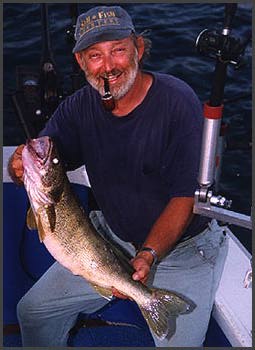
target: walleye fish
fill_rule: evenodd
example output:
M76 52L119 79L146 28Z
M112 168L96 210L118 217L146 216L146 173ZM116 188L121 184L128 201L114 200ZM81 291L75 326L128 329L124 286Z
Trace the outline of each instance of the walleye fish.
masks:
M37 228L40 240L56 260L74 274L82 276L103 296L109 299L112 295L112 287L134 300L138 305L151 330L161 339L174 335L176 323L176 317L180 314L190 313L196 307L192 302L173 292L160 289L150 289L140 282L132 279L133 268L122 259L116 248L95 230L72 190L66 174L62 165L53 140L47 136L27 141L22 153L22 157L24 172L23 180L31 205L27 220L29 228Z

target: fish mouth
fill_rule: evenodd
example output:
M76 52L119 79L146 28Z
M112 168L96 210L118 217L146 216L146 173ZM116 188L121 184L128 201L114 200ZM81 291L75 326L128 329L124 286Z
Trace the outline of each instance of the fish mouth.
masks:
M35 139L31 139L27 140L26 145L29 152L32 156L41 166L45 165L49 158L52 152L53 144L52 140L47 136L43 136Z

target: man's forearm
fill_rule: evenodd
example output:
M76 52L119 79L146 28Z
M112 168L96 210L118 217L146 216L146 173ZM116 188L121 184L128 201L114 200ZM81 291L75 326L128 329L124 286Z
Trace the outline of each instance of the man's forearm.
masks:
M193 215L193 211L194 199L191 197L176 197L170 200L170 201L160 216L154 224L148 236L143 245L144 246L152 248L156 251L159 258L161 258L166 255L169 250L171 250L176 243L180 238L191 220ZM143 252L146 254L150 254L151 253Z

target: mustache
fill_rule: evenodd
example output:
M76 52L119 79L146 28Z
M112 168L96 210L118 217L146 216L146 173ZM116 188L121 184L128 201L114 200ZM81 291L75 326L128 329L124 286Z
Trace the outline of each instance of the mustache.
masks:
M97 77L101 77L105 79L108 79L112 77L117 76L122 73L121 72L119 69L113 69L112 71L103 73L104 74L101 74Z

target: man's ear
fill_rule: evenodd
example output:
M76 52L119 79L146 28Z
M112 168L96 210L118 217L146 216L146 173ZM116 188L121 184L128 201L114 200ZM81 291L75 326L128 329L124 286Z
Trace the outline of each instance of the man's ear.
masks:
M137 46L139 61L142 59L144 53L145 47L144 40L142 36L138 36L137 39Z
M83 68L83 61L82 54L79 52L78 52L74 54L77 62L79 65L82 70Z

